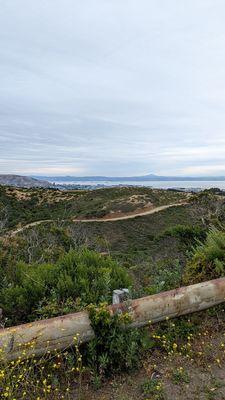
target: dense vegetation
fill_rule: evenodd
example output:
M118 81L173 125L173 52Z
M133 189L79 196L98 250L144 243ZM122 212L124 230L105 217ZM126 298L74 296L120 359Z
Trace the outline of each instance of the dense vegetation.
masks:
M221 231L214 228L210 230L204 242L198 242L197 245L192 252L192 256L188 262L186 267L184 280L188 283L194 282L194 283L221 277L225 275L225 231Z
M131 320L128 314L111 317L105 306L110 303L113 289L129 286L133 298L174 288L184 284L192 283L224 276L225 264L225 227L224 198L219 191L207 191L193 196L187 205L171 208L155 214L124 221L101 223L73 223L66 217L77 215L104 215L100 212L105 206L105 212L121 209L125 212L133 211L128 200L134 196L141 196L156 205L177 200L183 195L176 192L153 191L142 188L124 188L84 192L62 193L58 191L29 190L25 189L15 195L15 189L5 188L1 192L1 216L3 237L0 241L0 306L3 310L2 326L7 326L36 319L49 317L88 308L92 325L97 337L87 345L79 347L76 337L73 349L65 353L55 354L52 359L44 358L35 367L28 359L24 365L19 363L3 370L4 387L10 388L3 396L10 398L29 398L21 394L21 388L25 388L29 370L29 379L33 386L34 398L62 398L63 394L58 388L67 387L69 394L73 380L78 382L85 372L96 389L110 375L143 366L146 355L156 351L169 355L177 353L194 357L190 341L210 314L215 315L213 311L189 318L181 318L174 322L166 322L143 330L123 329ZM146 380L142 386L143 398L163 399L164 394L160 379L156 377L155 380ZM7 237L6 232L20 221L23 223L37 219L48 219L50 214L55 221L30 228L14 237ZM179 369L175 369L171 378L175 383L190 379ZM222 309L216 309L216 318L223 327L223 313ZM19 385L18 390L12 377L13 373ZM121 207L125 197L127 206L123 210ZM41 384L35 382L38 376ZM146 206L146 200L142 206Z
M14 238L4 238L0 243L0 270L2 277L0 284L0 305L3 309L7 324L56 315L78 309L90 303L97 304L101 301L110 301L113 288L132 285L132 293L133 297L157 292L179 286L184 282L195 282L223 274L224 250L223 244L224 234L220 232L224 216L224 201L221 195L206 191L194 196L188 205L171 208L151 215L123 221L103 223L92 222L84 224L58 221L30 228ZM126 193L129 197L136 196L139 190L156 196L151 190L143 188L119 188L96 191L98 197L108 199L109 193L111 199L119 198ZM50 195L41 189L24 190L25 194L32 197L34 191L39 199ZM164 191L161 201L155 197L155 203L162 204L170 192ZM59 204L60 193L55 190L55 203L51 200L51 204ZM87 193L81 193L69 196L86 197ZM16 211L23 216L25 205ZM114 272L119 270L119 278L115 282ZM93 190L88 196L93 197L95 193ZM16 201L15 193L10 198ZM171 192L172 196L177 196L177 192ZM115 262L105 255L111 255ZM213 221L215 229L210 229ZM34 206L30 208L38 212ZM23 199L23 203L30 201ZM65 197L70 195L66 192Z
M0 295L0 306L4 311L4 315L11 324L24 321L29 321L38 317L58 315L65 312L64 308L71 311L76 311L91 303L97 304L103 301L110 302L112 291L119 287L129 287L131 282L125 269L121 267L115 262L108 257L104 258L92 251L85 249L79 251L71 251L60 258L56 264L32 264L18 263L14 265L9 269L5 271L4 280L1 284Z
M0 228L11 228L19 224L23 225L32 221L49 219L56 220L69 219L73 217L79 218L86 217L84 218L101 217L115 212L122 213L128 213L144 207L154 206L173 203L182 199L186 198L186 194L181 192L157 190L139 187L135 188L128 187L122 188L113 188L84 191L79 190L63 191L55 189L25 189L0 186L0 219L1 223Z

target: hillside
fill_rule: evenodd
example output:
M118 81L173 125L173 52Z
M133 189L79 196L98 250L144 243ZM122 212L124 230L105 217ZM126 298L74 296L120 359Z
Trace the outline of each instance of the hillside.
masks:
M175 203L188 198L189 194L176 191L168 191L145 188L126 187L122 188L116 188L100 189L89 191L74 190L66 191L62 191L55 189L38 189L34 188L30 189L7 187L0 186L0 210L5 216L5 229L10 228L20 224L24 224L45 219L72 219L113 217L127 215L134 213L143 212L153 209L155 207Z
M101 189L93 191L61 191L53 189L21 189L0 187L0 227L2 236L15 232L15 236L10 238L10 249L11 257L20 257L26 262L42 260L48 262L54 261L63 251L79 246L86 246L104 254L110 254L129 268L130 273L135 279L134 285L140 293L148 293L150 283L154 286L160 280L165 281L166 270L175 268L175 264L179 261L178 276L187 260L188 251L198 238L203 240L211 224L218 220L220 224L225 222L225 205L224 196L208 191L195 195L181 192L130 187L120 188ZM154 211L160 205L176 204L174 206L152 214L135 217L136 213L146 212L146 210ZM132 219L114 221L113 217L117 218L128 214ZM110 221L102 223L108 216ZM82 218L90 222L82 223ZM187 204L179 205L183 200ZM168 287L166 282L162 289Z
M41 180L33 178L26 176L4 174L0 174L0 185L12 186L28 188L40 187L45 188L50 187L52 184L45 180Z
M173 288L179 283L180 275L188 257L188 253L196 239L200 240L204 239L211 224L218 220L220 225L224 223L225 210L224 197L212 191L208 191L195 195L181 192L130 187L120 188L101 189L93 191L62 191L51 189L20 189L1 187L0 194L0 215L2 238L13 231L16 235L10 239L10 256L12 260L20 258L26 262L36 262L40 260L48 262L55 261L59 255L71 248L79 246L85 246L103 254L109 254L129 269L129 273L134 279L134 288L141 294L150 293L160 287L164 291L168 286L167 279L171 279L169 271L177 270L177 278L173 283ZM140 213L147 210L154 211L158 206L171 204L175 206L152 214L135 217L136 213ZM123 216L130 215L131 219L114 221L113 217ZM109 222L101 223L105 218L110 216ZM187 204L179 205L183 200ZM82 223L82 217L88 222ZM166 282L161 286L160 281Z
M2 369L0 374L5 392L4 397L31 399L65 399L135 400L139 398L145 400L182 400L184 394L187 399L224 400L224 345L225 322L223 305L200 313L149 326L145 329L124 331L121 327L122 320L108 316L105 304L111 304L112 290L122 287L129 287L132 298L142 297L192 283L224 276L225 266L225 234L223 228L225 221L225 195L218 190L210 190L197 194L175 191L128 187L101 189L90 191L61 191L56 189L20 188L1 186L0 191L0 307L4 311L1 323L5 327L84 310L92 310L91 318L97 337L87 345L78 346L75 334L74 348L33 360L17 361ZM174 205L159 212L138 216L134 214L168 205ZM40 220L40 225L33 225L21 230L10 236L11 231ZM119 215L132 217L127 220L112 220ZM111 220L104 221L111 215ZM82 218L89 220L82 223ZM35 341L28 346L35 346Z

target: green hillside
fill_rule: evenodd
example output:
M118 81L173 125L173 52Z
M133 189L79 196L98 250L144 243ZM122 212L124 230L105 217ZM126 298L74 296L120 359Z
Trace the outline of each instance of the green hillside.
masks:
M1 323L3 327L88 309L96 337L87 345L78 346L76 340L73 348L34 360L18 361L9 365L3 362L0 371L5 398L26 398L28 391L30 399L116 399L120 400L137 399L182 399L183 393L189 399L224 399L224 387L221 372L224 365L225 328L224 308L219 306L207 311L165 322L139 330L125 330L121 327L129 321L128 316L111 318L107 313L106 304L110 304L113 288L128 287L133 298L141 297L192 283L224 276L225 266L225 204L223 193L213 190L195 194L140 188L117 188L92 191L62 191L46 189L19 189L4 187L1 192L0 285L0 307L4 311ZM175 204L182 200L185 204L171 207L152 214L139 216L126 220L102 222L102 217L111 213L123 215L167 204ZM15 228L34 221L49 220L29 227L16 233ZM72 220L80 216L88 218L100 218L100 221L81 222Z

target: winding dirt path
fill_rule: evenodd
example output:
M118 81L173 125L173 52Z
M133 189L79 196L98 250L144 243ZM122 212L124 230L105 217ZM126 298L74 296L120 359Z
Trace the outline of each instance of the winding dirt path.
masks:
M6 235L7 236L13 237L14 236L21 232L22 232L27 229L31 227L32 227L45 223L53 222L55 220L50 219L48 220L43 220L35 221L31 223L29 223L21 227L11 231L7 232Z
M179 202L181 203L177 203L160 206L144 211L135 212L130 214L123 215L114 217L113 215L110 217L95 218L87 219L76 219L78 218L73 219L73 222L85 222L83 223L92 222L113 222L122 220L126 220L136 218L136 217L148 215L156 213L172 207L185 205L189 203L185 202Z
M159 206L149 210L130 214L113 217L94 218L88 219L72 219L73 222L89 223L94 222L112 222L131 219L138 217L154 214L169 208L185 205L189 203L187 201L160 206ZM7 232L5 236L11 237L15 236L19 233L31 227L33 227L42 224L56 221L52 219L47 219L49 220L41 220L30 223L27 224L21 227L11 231ZM60 220L64 222L68 221L72 221L68 219L69 220Z

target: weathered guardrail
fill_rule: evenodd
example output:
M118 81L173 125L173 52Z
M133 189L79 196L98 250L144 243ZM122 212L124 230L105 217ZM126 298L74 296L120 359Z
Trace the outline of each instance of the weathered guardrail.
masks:
M74 336L78 333L82 342L86 342L94 337L94 332L91 326L87 310L76 313L49 319L21 325L0 330L0 348L2 348L6 360L14 360L20 357L27 356L44 354L47 351L51 351L55 349L64 349L72 345L74 341ZM132 322L128 327L140 327L148 324L150 319L152 324L153 323L178 316L200 311L221 303L225 301L225 278L222 278L184 287L150 296L133 300L129 300L123 303L109 306L109 310L111 314L119 312L129 312L132 318ZM34 346L27 346L34 341Z

